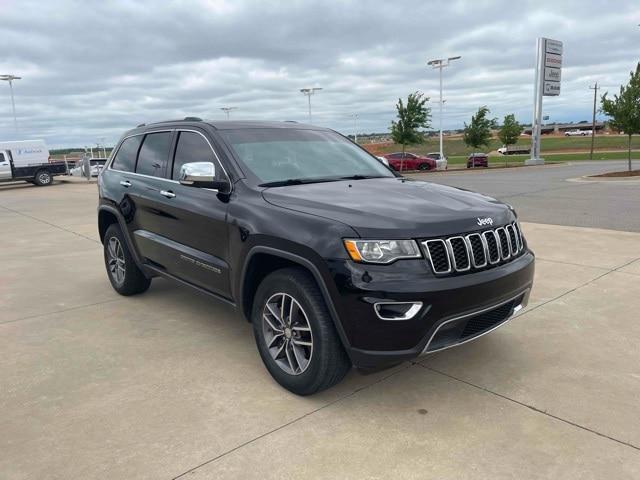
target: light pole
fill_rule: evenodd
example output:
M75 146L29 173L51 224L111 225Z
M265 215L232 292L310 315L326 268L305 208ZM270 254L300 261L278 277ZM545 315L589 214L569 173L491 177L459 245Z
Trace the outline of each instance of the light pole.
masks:
M226 119L229 120L230 114L231 111L237 109L237 107L221 107L220 109L225 112L226 116Z
M352 115L354 119L354 140L356 144L357 142L357 127L358 113L357 113L352 114Z
M312 87L308 88L303 88L299 91L308 97L308 109L309 121L310 125L312 123L311 102L311 95L312 95L317 91L322 90L322 88L318 87Z
M442 128L443 108L443 68L448 67L451 61L457 60L461 58L461 56L457 56L453 57L449 57L446 59L435 59L428 62L428 64L434 68L439 69L439 89L440 93L439 104L439 140L440 146L439 153L441 158L444 158L443 147L443 132Z
M0 80L8 81L10 89L11 98L13 115L14 119L14 126L17 135L18 131L17 120L15 106L14 96L13 92L12 83L15 80L21 79L21 77L16 76L9 74L0 75Z

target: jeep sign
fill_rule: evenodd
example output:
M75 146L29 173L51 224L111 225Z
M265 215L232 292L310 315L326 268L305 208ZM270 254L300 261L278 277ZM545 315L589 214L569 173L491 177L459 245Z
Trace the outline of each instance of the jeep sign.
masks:
M563 43L557 40L540 37L536 41L536 58L533 115L531 143L531 158L525 161L525 165L533 165L544 164L544 159L540 157L540 140L543 116L542 113L543 96L558 96L561 91L561 74L563 50Z
M548 39L543 39L544 53L544 70L542 94L545 96L556 96L560 94L560 87L562 60L563 45L560 41Z

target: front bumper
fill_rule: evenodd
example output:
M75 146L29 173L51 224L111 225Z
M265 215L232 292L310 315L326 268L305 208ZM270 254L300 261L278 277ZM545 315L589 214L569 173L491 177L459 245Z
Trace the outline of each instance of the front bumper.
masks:
M424 261L416 260L399 261L392 265L381 266L347 263L332 266L340 296L335 303L348 342L347 349L354 365L363 368L374 368L409 360L420 355L464 343L485 334L503 324L518 310L526 305L532 285L534 272L534 253L527 251L511 262L484 271L438 278L430 274ZM374 306L381 302L422 302L421 308L412 318L405 320L383 320L375 313Z

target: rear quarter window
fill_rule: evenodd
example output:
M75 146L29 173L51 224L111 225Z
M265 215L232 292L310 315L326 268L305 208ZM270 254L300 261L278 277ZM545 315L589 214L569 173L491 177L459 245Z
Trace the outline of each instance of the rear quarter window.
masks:
M128 138L123 141L112 163L112 168L118 170L128 172L133 172L135 168L137 154L141 143L142 137L141 135L137 135Z

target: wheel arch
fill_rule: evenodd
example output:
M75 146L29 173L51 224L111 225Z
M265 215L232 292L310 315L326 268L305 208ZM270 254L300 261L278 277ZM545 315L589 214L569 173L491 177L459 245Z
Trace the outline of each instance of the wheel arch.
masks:
M136 264L149 278L153 276L144 266L138 254L138 252L130 236L123 217L116 208L106 205L101 205L98 210L98 226L100 242L104 244L104 236L109 226L116 223L119 225L128 248Z
M302 268L311 274L319 288L344 348L350 358L349 343L329 291L320 271L310 260L293 253L264 246L256 246L251 249L247 255L242 272L240 284L240 290L238 299L244 316L247 321L251 322L251 312L253 305L254 295L261 281L270 273L279 269L293 266Z

